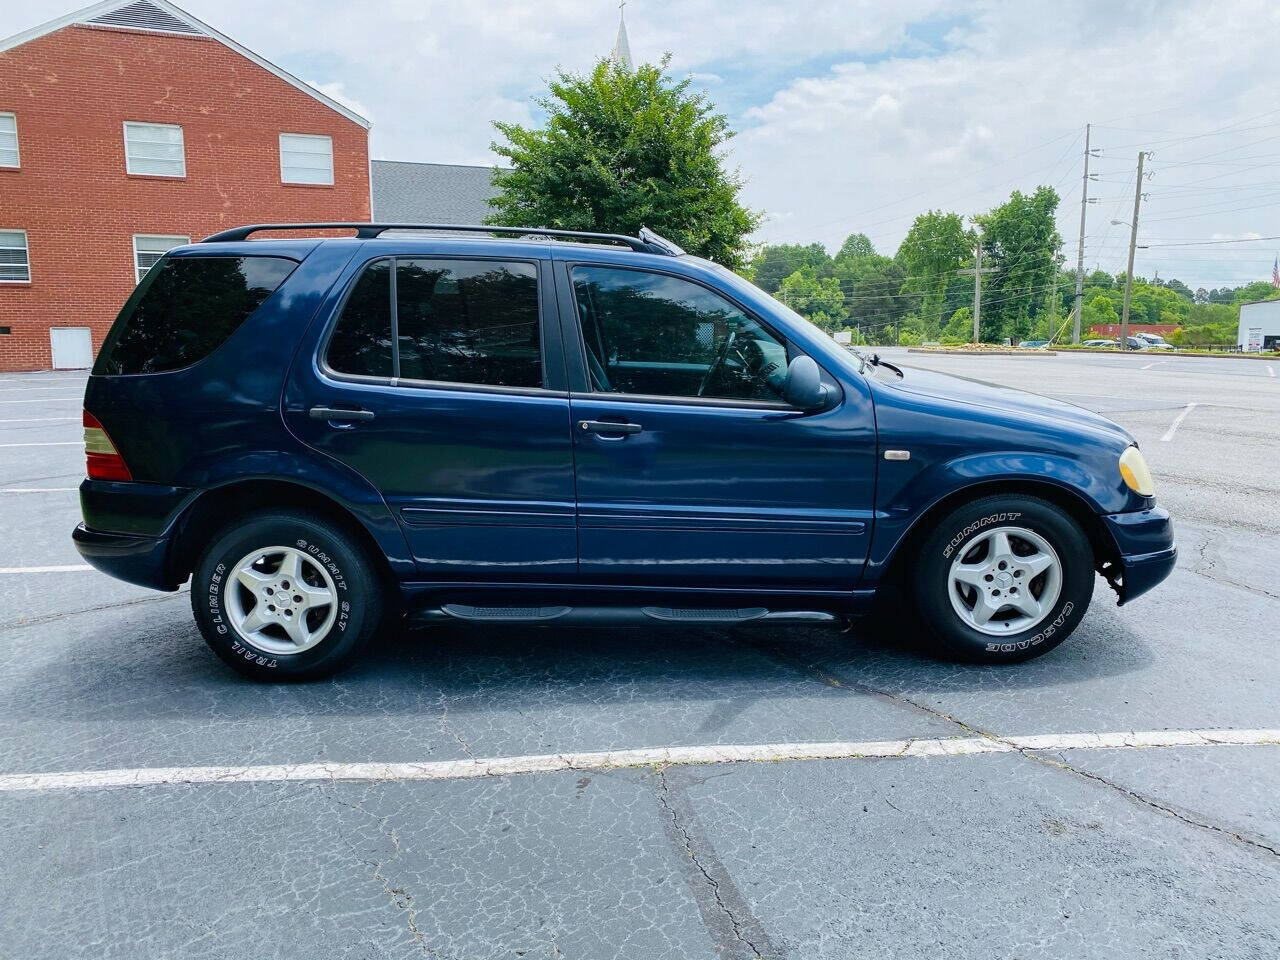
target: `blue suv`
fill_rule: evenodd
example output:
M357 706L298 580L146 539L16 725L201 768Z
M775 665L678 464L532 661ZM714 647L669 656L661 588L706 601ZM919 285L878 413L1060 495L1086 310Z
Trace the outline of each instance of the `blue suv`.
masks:
M264 679L320 677L348 663L391 618L522 624L758 625L841 622L880 607L901 631L930 639L942 655L996 664L1023 660L1054 648L1082 621L1099 571L1125 603L1168 575L1176 555L1169 515L1154 503L1151 476L1131 435L1103 417L1063 402L857 356L733 272L684 252L646 229L637 237L518 228L361 224L242 226L171 251L146 275L120 313L90 376L83 406L88 470L74 542L89 564L128 582L173 591L190 578L193 615L210 648L241 673Z

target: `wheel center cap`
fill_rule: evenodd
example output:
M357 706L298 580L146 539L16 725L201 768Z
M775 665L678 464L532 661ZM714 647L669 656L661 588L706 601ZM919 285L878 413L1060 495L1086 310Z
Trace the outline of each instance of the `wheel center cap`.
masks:
M1002 572L997 575L996 580L1003 586L1009 585L1012 581L1012 576L1007 572Z

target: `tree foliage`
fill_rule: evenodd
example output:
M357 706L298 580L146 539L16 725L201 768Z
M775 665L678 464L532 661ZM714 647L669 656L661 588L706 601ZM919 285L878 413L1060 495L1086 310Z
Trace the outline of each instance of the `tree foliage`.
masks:
M843 328L845 320L844 297L838 279L833 276L820 277L814 267L806 266L788 276L783 282L778 292L779 299L818 326L830 332Z
M768 245L762 246L752 259L748 273L751 280L764 291L771 294L775 293L789 275L807 266L824 274L828 274L831 259L821 243L813 243L808 245L790 244Z
M657 65L641 65L632 72L603 60L586 76L560 70L550 84L549 94L536 102L548 114L544 127L530 128L514 123L494 122L505 141L492 143L492 149L510 163L510 170L495 170L493 182L498 191L488 223L636 234L645 225L692 252L734 268L744 266L746 237L759 225L760 217L740 203L741 179L724 167L719 150L732 136L724 116L702 95L690 91L690 79L675 81L666 72L668 59Z
M961 267L971 262L974 243L973 234L965 228L959 214L937 211L930 211L917 217L899 248L896 258L906 273L902 291L917 297L916 312L926 325L926 331L936 331L941 325L948 287Z
M995 266L999 272L984 279L983 325L1000 336L1017 340L1028 338L1036 318L1050 308L1052 287L1058 272L1062 239L1056 228L1056 212L1060 197L1052 187L1042 186L1029 196L1016 189L1005 203L976 218L984 247L984 265ZM984 338L992 339L983 329Z

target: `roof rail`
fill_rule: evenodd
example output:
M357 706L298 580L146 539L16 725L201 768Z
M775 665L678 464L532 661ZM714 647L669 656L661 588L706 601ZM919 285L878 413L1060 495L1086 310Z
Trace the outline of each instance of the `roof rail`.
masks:
M224 230L204 238L202 243L238 241L246 240L254 233L264 231L306 231L324 229L354 229L358 239L373 239L390 230L411 230L441 232L457 232L544 236L548 237L595 240L625 245L638 252L678 257L684 251L643 227L640 238L616 234L541 228L480 225L346 222L311 223L284 223L247 225Z

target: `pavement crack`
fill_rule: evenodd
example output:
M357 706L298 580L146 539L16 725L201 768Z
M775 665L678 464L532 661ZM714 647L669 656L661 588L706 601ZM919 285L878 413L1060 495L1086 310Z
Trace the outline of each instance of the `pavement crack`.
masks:
M477 762L477 758L471 746L454 728L449 720L449 708L447 702L443 696L438 700L442 713L438 722L441 731L453 739L470 760Z
M356 858L371 868L373 878L379 885L393 907L404 914L406 926L414 945L422 955L430 960L452 960L448 956L431 947L417 924L417 910L413 905L413 895L402 886L394 886L392 881L384 872L384 867L401 859L403 851L397 830L391 825L389 817L375 814L365 809L364 804L368 791L354 804L326 791L323 785L316 787L323 799L357 812L373 821L379 832L391 845L392 855L375 860L362 855L353 842L342 836Z
M742 956L742 946L750 951L750 957L766 960L783 956L782 952L773 946L758 919L753 917L724 867L714 855L699 852L688 824L692 811L682 794L680 803L676 801L668 779L666 765L656 765L655 770L658 801L667 820L668 836L675 841L684 862L694 867L690 883L696 882L711 895L711 899L695 894L695 899L719 955L726 960ZM733 943L725 942L724 931L732 933ZM716 912L712 917L708 915L711 904Z
M1139 805L1165 814L1186 824L1214 832L1224 837L1275 856L1280 856L1280 849L1208 821L1191 817L1170 806L1106 778L1029 748L1019 746L1011 740L966 722L946 712L922 703L904 694L891 692L859 681L848 681L825 670L819 664L807 662L788 653L769 648L757 647L770 656L798 667L827 685L854 690L886 699L911 708L955 726L972 736L989 740L1000 744L1028 760L1064 771L1109 787Z
M1072 773L1110 788L1137 803L1163 813L1188 825L1219 833L1233 840L1280 858L1280 849L1209 821L1195 818L1171 806L1100 775L1075 766L1064 760L1024 749L1018 749L1019 753L1028 759Z

